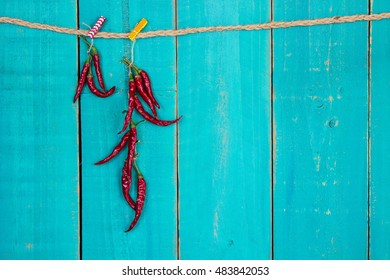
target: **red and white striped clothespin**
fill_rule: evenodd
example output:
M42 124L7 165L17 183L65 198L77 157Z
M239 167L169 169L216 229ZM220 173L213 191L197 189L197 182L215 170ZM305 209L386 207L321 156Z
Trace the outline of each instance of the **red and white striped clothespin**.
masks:
M105 21L106 19L102 16L100 16L100 17L95 24L90 30L87 34L90 39L93 39L97 32L98 32Z

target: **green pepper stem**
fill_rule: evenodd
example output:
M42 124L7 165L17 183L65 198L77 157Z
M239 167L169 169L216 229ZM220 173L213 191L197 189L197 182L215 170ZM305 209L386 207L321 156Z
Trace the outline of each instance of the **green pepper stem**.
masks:
M131 122L130 125L131 123L131 128L137 127L136 126L136 125L131 118Z
M143 176L136 163L136 160L134 160L133 165L138 175L138 178L143 178Z
M123 61L125 61L128 66L132 65L132 63L128 58L124 57L123 56Z
M140 73L142 70L138 68L138 67L133 64L131 65L134 70L138 73Z
M82 36L79 36L79 38L81 38L88 46L92 45Z
M91 47L91 43L88 42L84 37L80 36L81 39L86 43L88 47ZM94 54L98 54L98 51L97 50L93 45L91 49L93 55Z
M129 67L133 68L136 74L136 76L139 76L140 70L139 68L135 66L133 62L131 62L128 58L124 57L123 58L123 59Z
M133 81L134 80L132 72L130 67L129 69L129 77L130 81Z
M145 120L141 120L134 125L137 126L141 123L146 121Z

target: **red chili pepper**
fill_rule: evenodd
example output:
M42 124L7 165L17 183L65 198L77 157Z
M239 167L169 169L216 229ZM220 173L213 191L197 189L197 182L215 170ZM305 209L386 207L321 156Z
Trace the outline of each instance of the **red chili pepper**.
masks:
M130 138L128 144L128 151L127 164L126 168L127 168L126 172L121 174L124 176L127 176L127 180L128 184L123 184L122 185L122 188L123 194L126 200L130 206L134 209L133 205L135 205L130 195L130 191L132 179L132 166L134 158L135 151L135 147L137 142L137 136L136 125L131 120ZM123 177L122 178L122 182L123 183Z
M128 203L132 209L135 209L135 203L133 199L132 199L130 195L131 179L132 175L131 170L131 168L129 168L128 160L127 159L124 163L124 165L122 171L122 191L125 198Z
M82 70L78 83L75 96L74 97L73 102L77 101L77 100L79 97L85 84L86 79L89 71L90 66L91 56L89 55L83 66Z
M137 70L142 78L144 86L145 86L146 92L154 105L158 108L160 109L160 106L154 96L151 86L151 82L149 76L145 70L137 68L134 64L132 66L135 70L136 72Z
M98 53L97 52L92 55L92 58L94 65L97 77L99 84L102 90L105 91L105 89L104 82L100 65L100 58Z
M134 107L134 99L136 88L132 75L130 73L129 90L128 89L129 94L128 109L125 117L125 121L122 130L117 134L120 134L124 132L129 125L131 121L131 118Z
M122 138L120 142L113 150L111 154L104 159L95 163L95 165L99 165L107 162L113 158L124 148L130 137L130 132L127 132Z
M109 91L104 93L97 89L94 82L92 72L90 67L89 72L87 78L87 83L89 88L92 93L99 97L105 98L111 95L115 92L115 86L110 89Z
M134 227L137 223L139 219L144 205L146 193L146 182L138 167L134 161L134 166L138 174L137 194L137 197L135 207L135 211L136 211L134 219L129 227L126 231L127 232L134 228Z
M147 104L156 118L157 114L157 113L155 108L151 99L145 90L145 89L143 86L143 82L142 77L138 74L140 73L136 72L135 77L135 84L138 92L142 98Z
M161 126L167 126L171 124L173 124L179 121L182 117L182 116L174 120L168 121L164 120L160 120L152 116L147 112L144 109L140 101L137 96L134 95L134 104L135 108L145 119L154 124Z

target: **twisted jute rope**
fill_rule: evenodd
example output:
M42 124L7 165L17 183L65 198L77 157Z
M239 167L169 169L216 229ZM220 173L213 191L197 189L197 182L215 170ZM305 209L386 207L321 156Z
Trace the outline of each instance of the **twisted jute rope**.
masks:
M158 37L171 37L180 36L197 33L230 31L248 31L285 28L320 25L335 24L348 23L362 21L376 21L390 18L390 13L379 13L379 14L342 16L338 16L332 17L307 20L300 20L284 22L273 22L258 24L223 26L200 27L196 28L189 28L173 30L160 30L144 32L140 33L136 39ZM62 27L45 24L28 22L17 18L4 17L0 17L0 23L12 24L35 29L47 30L60 33L75 35L87 36L89 30L82 30ZM94 38L121 39L128 39L128 33L98 32Z

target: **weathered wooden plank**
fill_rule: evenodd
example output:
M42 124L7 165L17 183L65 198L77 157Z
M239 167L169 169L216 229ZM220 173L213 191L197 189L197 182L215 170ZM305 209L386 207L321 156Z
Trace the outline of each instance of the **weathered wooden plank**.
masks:
M275 141L274 229L275 259L363 259L367 258L367 125L368 108L367 103L367 51L368 23L353 23L347 24L276 30L274 34L274 83ZM290 1L274 0L274 17L276 21L326 17L336 15L346 15L367 13L368 1L312 1Z
M101 99L94 96L87 89L83 92L81 100L82 108L82 183L82 229L83 259L175 259L177 238L176 219L176 182L175 143L176 135L175 126L160 128L147 123L139 125L138 134L141 141L137 146L139 154L138 163L148 183L146 204L140 220L132 232L125 233L133 218L134 214L122 196L121 187L121 172L126 152L104 165L95 167L93 163L109 154L121 137L117 133L122 127L124 116L121 112L127 108L127 70L119 62L123 55L130 56L130 40L97 40L96 45L100 51L107 86L117 85L117 91L112 97ZM104 15L107 19L102 30L128 32L143 16L149 20L147 30L164 29L173 29L175 24L174 1L148 1L147 6L144 1L138 0L100 3L94 6L92 1L81 0L80 5L80 22L94 23L98 16ZM145 40L139 40L135 47L135 63L149 72L157 98L161 105L160 116L167 119L175 117L176 107L175 38L156 38ZM82 45L81 54L82 62L84 61L86 48Z
M372 50L371 71L371 129L371 175L370 210L371 217L370 222L370 259L390 259L390 212L389 208L390 194L389 188L390 176L389 170L390 164L390 149L389 140L390 124L389 120L390 104L390 79L388 73L390 66L390 39L388 35L390 32L390 21L372 22L372 37L371 46ZM390 10L390 1L382 0L373 1L372 12L375 13L386 12Z
M270 31L261 32L235 32L192 35L178 39L178 70L179 110L184 116L179 128L180 245L180 255L182 259L266 259L271 257L270 185ZM270 8L269 1L242 1L234 0L224 1L223 5L212 1L178 1L178 28L201 26L243 24L270 21Z
M9 25L0 25L1 38L0 53L0 86L1 90L0 107L0 152L1 156L0 167L0 259L78 259L78 164L77 127L77 105L72 105L72 97L75 87L77 72L77 59L76 38L72 36L23 28ZM75 1L24 1L22 9L19 1L1 1L1 15L26 19L31 21L70 27L76 27L76 14Z

